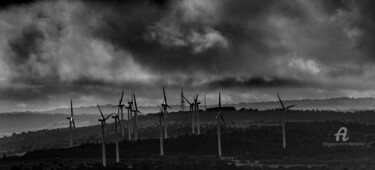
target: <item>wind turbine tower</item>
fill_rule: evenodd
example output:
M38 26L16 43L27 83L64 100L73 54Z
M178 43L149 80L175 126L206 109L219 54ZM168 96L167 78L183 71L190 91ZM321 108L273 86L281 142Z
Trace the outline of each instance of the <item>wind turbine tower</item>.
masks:
M191 122L192 126L191 124L192 130L192 134L195 134L195 125L194 120L195 122L194 117L194 108L195 104L194 103L190 103L187 98L183 96L186 101L189 105L189 118L191 118Z
M197 118L197 133L199 136L200 132L200 126L199 111L199 104L200 104L202 103L198 102L198 94L197 94L194 100L195 109Z
M164 155L163 140L163 125L162 125L164 120L163 119L163 111L162 107L159 107L160 111L159 115L158 113L159 119L159 131L160 147L160 155L162 156Z
M295 106L296 105L292 105L285 107L280 97L279 98L279 94L277 92L277 96L279 100L280 104L282 107L283 114L282 129L283 143L283 147L285 150L286 146L286 132L285 128L286 118L286 111Z
M219 112L216 117L217 125L217 130L218 146L218 156L222 156L221 143L221 129L220 125L222 124L225 128L225 125L226 127L224 119L221 113L222 112Z
M111 114L106 117L105 118L101 110L99 105L97 105L97 106L99 110L101 115L101 119L97 120L101 122L102 136L102 163L105 168L106 166L106 150L105 146L106 140L105 134L106 120L112 116L112 114Z
M164 86L163 89L164 101L162 105L161 103L161 105L163 109L164 117L163 116L164 120L164 126L165 136L164 136L166 140L168 137L167 128L168 124L166 120L167 114L168 113L167 109L170 108L170 109L172 108L168 105L166 96Z
M135 98L135 94L133 91L134 106L135 109L133 110L134 114L134 140L137 141L138 139L138 122L137 117L138 119L137 115L138 113L142 113L138 110L137 106L136 97Z
M128 140L130 141L132 138L132 113L133 97L130 102L128 99L128 107L124 107L127 109L128 117L127 123L128 133Z
M119 140L118 133L118 125L120 121L119 117L119 113L115 114L113 114L112 118L114 118L115 122L115 140L116 144L115 142L116 148L116 163L118 163L120 159L119 156L119 143L118 138Z

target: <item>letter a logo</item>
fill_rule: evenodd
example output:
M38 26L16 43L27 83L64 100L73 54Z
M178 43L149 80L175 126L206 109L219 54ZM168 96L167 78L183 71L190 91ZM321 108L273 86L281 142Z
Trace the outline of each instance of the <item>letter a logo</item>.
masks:
M339 142L340 140L340 136L342 137L342 141L344 142L348 140L350 138L348 137L347 136L347 128L345 127L341 127L338 131L338 132L333 135L336 137L336 142Z

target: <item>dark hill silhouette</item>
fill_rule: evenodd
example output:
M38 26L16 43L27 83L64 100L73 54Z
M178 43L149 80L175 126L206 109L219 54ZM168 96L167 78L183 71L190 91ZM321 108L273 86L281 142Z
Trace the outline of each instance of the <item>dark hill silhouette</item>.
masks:
M236 111L236 108L234 107L215 107L211 108L207 108L206 111L211 112L227 111Z
M281 135L280 126L249 126L245 128L238 128L230 127L223 130L222 137L222 146L224 155L229 156L234 156L238 159L251 161L258 160L266 164L319 164L326 165L330 167L345 166L356 166L361 165L361 167L371 166L370 161L368 158L374 156L374 148L356 147L324 148L321 142L333 140L333 134L337 128L344 126L351 130L350 136L354 142L359 141L374 141L375 125L368 125L357 123L347 123L339 121L326 121L324 122L303 122L287 123L287 142L289 147L285 150L282 149ZM204 155L209 155L212 162L217 152L216 134L215 125L206 125L202 128L204 133L200 136L184 134L185 126L170 127L173 131L177 131L182 134L166 140L165 143L165 152L168 157L161 159L158 155L158 139L143 139L137 142L132 142L124 141L120 143L120 154L125 167L129 164L143 163L154 160L159 161L164 159L168 159L173 162L191 158L184 157L184 155L194 155L193 160L200 159ZM75 166L84 160L87 162L99 162L101 158L101 150L100 143L93 143L89 144L85 144L72 148L52 149L32 151L19 158L15 157L10 157L0 160L3 165L10 161L22 163L33 160L35 161L56 160L60 163L66 161L65 166ZM109 141L107 144L107 155L112 165L115 155L115 145ZM150 127L148 130L157 129L156 127Z
M58 128L60 129L45 130L30 132L25 132L0 139L0 149L1 153L12 154L22 153L35 150L67 147L69 142L69 133L68 128ZM302 110L292 110L287 112L287 122L294 122L329 121L357 122L358 123L369 124L375 122L375 112L371 111L342 112L336 111ZM248 127L249 125L264 126L279 126L282 114L281 110L266 110L244 109L240 111L222 111L227 124L233 127ZM169 133L173 136L188 134L191 132L190 123L188 120L188 112L177 112L168 114L169 129L170 129ZM158 137L157 128L154 127L157 125L157 117L154 113L147 115L143 115L139 117L139 138L143 139L156 138ZM96 143L100 140L100 126L79 127L75 133L75 144ZM215 119L216 113L207 111L205 112L201 111L200 114L200 119L202 123L202 127L215 124ZM114 128L114 124L111 122L108 126L109 135L113 137ZM67 122L65 116L62 120ZM98 117L94 117L96 122Z

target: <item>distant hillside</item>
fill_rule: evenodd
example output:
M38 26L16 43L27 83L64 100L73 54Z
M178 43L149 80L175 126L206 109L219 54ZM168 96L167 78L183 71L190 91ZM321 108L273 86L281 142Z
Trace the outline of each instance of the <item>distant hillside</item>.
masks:
M319 99L314 99L292 100L288 100L284 101L284 104L289 105L293 104L297 106L292 109L306 110L337 110L344 111L367 110L375 110L375 98L359 98L339 97L341 98ZM234 105L237 109L240 108L253 108L261 110L276 108L280 108L280 105L278 101L274 101L272 102L266 102L250 103L246 103Z
M87 107L75 107L74 109L74 113L77 114L99 114L99 110L98 110L97 106L89 106ZM139 106L138 110L139 109L142 113L140 114L155 113L159 111L159 110L157 106ZM113 105L108 104L106 105L100 105L101 110L102 108L103 113L112 113L117 112L117 107L116 107ZM70 113L70 108L58 108L58 109L46 111L43 111L43 113ZM170 109L171 112L175 112L180 110L180 106L172 106L172 109ZM126 113L127 113L127 111L124 107L123 112Z
M69 126L69 123L67 119L68 114L48 114L44 113L26 112L20 113L4 113L0 114L0 137L9 136L13 133L17 133L30 131L34 131L43 129L47 129L64 128ZM99 124L98 119L100 115L91 115L84 114L80 115L75 115L75 122L77 127L88 126Z
M306 110L338 110L342 111L365 110L371 110L375 109L375 98L360 98L338 97L340 98L320 99L313 99L291 100L285 100L284 103L288 105L290 104L294 104L297 106L293 109ZM279 108L280 106L279 102L275 100L276 101L258 102L251 103L229 104L222 104L223 107L230 106L234 107L238 110L242 108L251 108L261 110ZM74 112L77 114L99 114L97 106L91 106L87 107L74 108ZM143 114L154 113L158 112L159 110L157 106L140 106L139 109ZM103 105L101 107L105 113L117 112L117 108L113 107L113 105ZM42 113L70 113L70 108L59 108L59 109L48 111ZM181 111L181 107L179 105L175 105L168 111L173 112ZM217 107L217 105L207 105L207 108ZM204 110L204 106L201 103L200 108ZM188 110L188 106L186 106L184 110ZM123 111L126 112L126 110Z

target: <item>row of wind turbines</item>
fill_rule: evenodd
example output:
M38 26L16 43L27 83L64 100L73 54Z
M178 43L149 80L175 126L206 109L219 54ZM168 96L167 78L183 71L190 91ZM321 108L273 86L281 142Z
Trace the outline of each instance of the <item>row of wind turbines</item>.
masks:
M118 129L119 127L121 130L121 137L124 138L125 136L125 126L128 130L128 141L138 141L138 118L137 120L138 113L142 113L138 110L135 93L131 91L131 99L126 107L122 102L123 102L124 91L123 90L118 105L113 106L118 108L117 113L113 113L106 115L104 115L99 105L97 105L99 111L101 116L98 120L101 124L102 142L102 163L105 168L106 166L106 132L107 134L106 126L106 122L109 118L113 118L115 121L115 131L116 159L116 163L120 162L119 147L119 143L120 139ZM167 99L164 87L163 88L163 95L164 99L162 104L159 107L160 112L157 114L159 118L159 132L160 154L162 156L164 156L164 139L168 139L168 125L167 118L168 110L173 108L167 103ZM188 121L191 120L192 134L196 134L198 135L201 133L200 128L199 109L199 105L201 104L198 100L198 94L195 95L197 96L193 96L193 102L190 102L186 97L182 95L183 99L189 104L189 114ZM218 111L215 118L216 119L217 131L218 157L222 156L221 141L221 129L222 127L226 128L226 124L223 115L221 111L221 95L219 92L218 107ZM282 130L283 148L286 149L286 132L285 127L286 111L295 106L296 105L291 105L285 107L278 93L277 92L277 96L283 112L282 126ZM71 99L71 116L66 118L69 120L69 125L70 147L74 146L73 142L74 138L73 132L74 132L76 128L74 120L73 111L73 104ZM125 121L124 117L123 108L127 109L127 120Z

